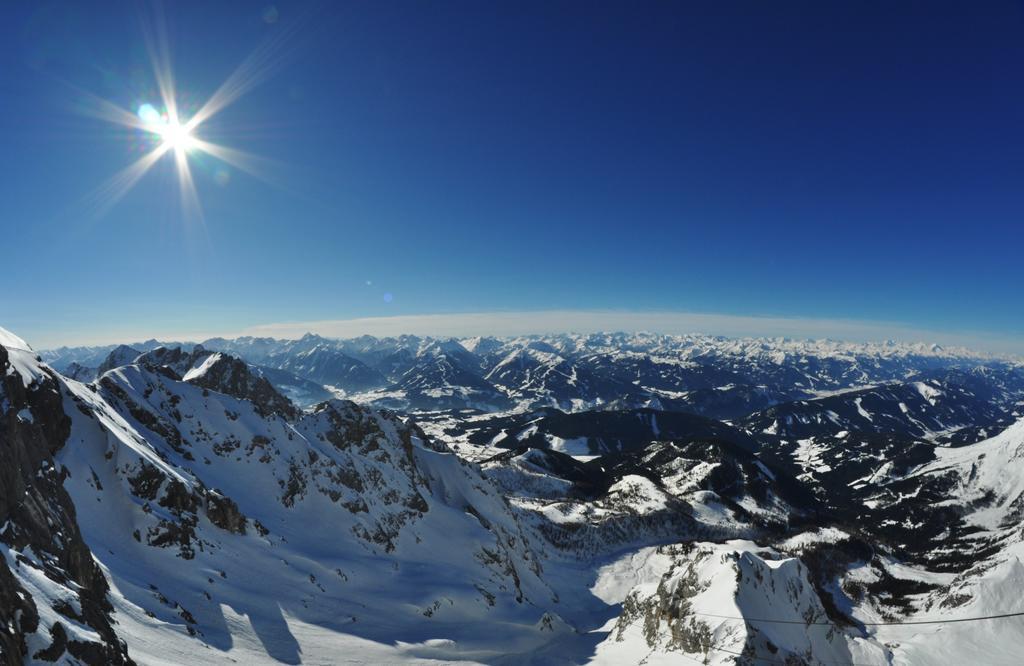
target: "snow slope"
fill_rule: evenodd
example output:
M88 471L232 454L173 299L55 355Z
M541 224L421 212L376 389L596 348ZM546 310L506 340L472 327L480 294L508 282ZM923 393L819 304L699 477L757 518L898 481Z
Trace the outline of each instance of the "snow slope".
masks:
M290 662L300 655L288 617L327 636L337 631L370 640L416 644L443 636L445 647L411 647L406 651L470 656L531 647L545 638L533 628L542 615L532 603L550 604L554 593L541 580L542 566L507 503L478 472L442 447L426 443L414 429L390 417L343 402L326 403L293 422L262 414L249 402L171 379L137 365L108 372L96 390L68 381L65 406L72 418L71 435L57 461L74 473L65 484L78 507L103 506L80 517L83 534L112 580L118 607L128 615L154 614L163 641L185 637L225 657L238 638L258 639L268 656ZM479 622L505 622L508 641L501 646L480 639Z

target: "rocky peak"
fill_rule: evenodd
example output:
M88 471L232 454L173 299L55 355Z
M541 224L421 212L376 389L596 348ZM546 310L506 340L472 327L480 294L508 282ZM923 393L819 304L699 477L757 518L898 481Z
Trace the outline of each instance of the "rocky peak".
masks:
M180 347L172 348L159 347L138 357L135 362L152 371L214 391L253 402L262 415L276 414L291 421L302 413L289 399L277 391L265 377L254 371L251 366L238 358L221 352L211 352L200 344L196 344L189 353Z
M180 378L194 365L195 361L210 354L202 346L198 345L190 353L179 347L168 347L160 346L138 356L134 362L151 370L155 370L159 368L165 368L171 370L173 374Z
M97 377L112 369L133 363L141 352L127 345L120 345L109 353L105 360L100 365L97 370Z
M263 415L276 414L289 420L297 419L301 412L289 399L278 392L265 377L258 375L252 371L248 364L232 356L220 353L211 354L200 347L192 353L194 364L183 376L184 381L241 399L251 401Z

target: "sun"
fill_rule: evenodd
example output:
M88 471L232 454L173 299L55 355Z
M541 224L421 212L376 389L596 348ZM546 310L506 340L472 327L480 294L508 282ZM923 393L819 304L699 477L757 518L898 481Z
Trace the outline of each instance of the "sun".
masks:
M186 152L196 146L196 140L192 132L193 128L191 124L180 122L175 113L170 112L160 113L150 104L146 103L139 107L137 114L143 125L144 129L158 137L161 141L161 148L178 152Z
M182 115L171 65L169 44L162 14L158 11L153 17L144 16L143 31L159 98L150 102L136 99L135 105L126 109L100 97L86 93L80 110L87 115L139 131L145 139L143 154L109 178L84 199L96 217L102 216L139 182L146 173L165 157L171 158L176 172L184 218L202 220L202 212L190 163L206 155L269 182L275 181L268 172L269 161L246 152L211 142L202 128L204 123L229 106L282 66L285 47L295 35L299 22L279 32L263 43L232 72L203 104Z
M195 146L195 142L190 129L187 125L176 121L168 121L158 133L169 149L176 151L187 151Z

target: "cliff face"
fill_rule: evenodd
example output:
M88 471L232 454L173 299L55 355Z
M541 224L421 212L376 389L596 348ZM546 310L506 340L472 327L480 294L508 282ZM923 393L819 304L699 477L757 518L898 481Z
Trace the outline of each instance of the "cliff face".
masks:
M27 659L56 662L67 653L82 662L92 664L131 664L124 642L119 639L111 625L107 582L82 538L76 521L75 508L63 485L66 473L55 465L53 457L66 443L71 423L64 411L58 383L50 370L39 365L32 351L0 345L0 554L0 664L22 664Z

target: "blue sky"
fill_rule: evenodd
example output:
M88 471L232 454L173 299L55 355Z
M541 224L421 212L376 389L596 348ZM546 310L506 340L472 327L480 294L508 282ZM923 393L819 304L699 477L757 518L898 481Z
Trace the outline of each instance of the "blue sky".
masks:
M709 313L744 319L756 335L760 315L794 322L793 334L848 336L852 329L935 337L1024 352L1024 194L1024 14L1019 3L590 3L451 2L278 3L270 23L267 2L166 3L165 15L180 105L201 104L251 53L283 39L266 80L199 129L201 137L272 160L270 183L200 155L191 160L204 219L185 217L178 205L173 159L166 155L111 211L97 217L87 204L90 193L140 155L140 134L81 114L87 92L133 112L144 102L159 103L141 26L153 13L137 3L26 2L7 7L0 31L0 130L2 134L0 323L40 347L63 343L242 332L270 324L446 314L551 312L615 312L608 325L624 325L632 313Z

